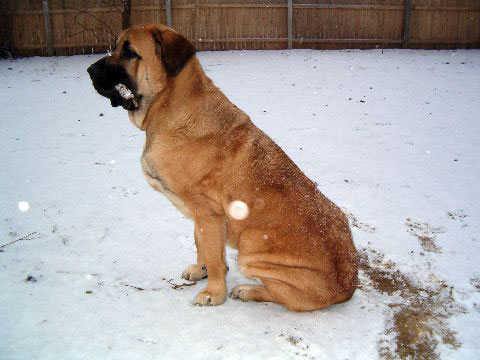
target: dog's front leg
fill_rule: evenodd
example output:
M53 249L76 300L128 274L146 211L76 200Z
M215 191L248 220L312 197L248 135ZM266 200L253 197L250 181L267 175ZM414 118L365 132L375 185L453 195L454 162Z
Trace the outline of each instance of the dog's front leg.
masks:
M182 278L191 281L198 281L207 277L207 272L204 257L202 252L203 248L199 246L199 234L200 230L195 223L195 228L194 233L195 243L197 250L197 263L188 266L182 273Z
M219 305L224 303L227 294L225 277L227 269L225 262L225 241L224 220L223 216L195 216L195 228L198 229L197 238L197 248L198 254L202 257L208 272L208 282L207 287L198 294L194 301L194 305Z

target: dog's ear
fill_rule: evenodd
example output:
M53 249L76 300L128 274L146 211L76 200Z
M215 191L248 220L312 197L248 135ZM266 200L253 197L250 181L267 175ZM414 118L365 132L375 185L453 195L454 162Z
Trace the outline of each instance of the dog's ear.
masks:
M157 48L157 55L159 55L166 71L169 76L176 76L182 69L188 61L195 53L195 48L189 40L180 34L168 29L166 30L156 30L153 32L153 36L156 42Z

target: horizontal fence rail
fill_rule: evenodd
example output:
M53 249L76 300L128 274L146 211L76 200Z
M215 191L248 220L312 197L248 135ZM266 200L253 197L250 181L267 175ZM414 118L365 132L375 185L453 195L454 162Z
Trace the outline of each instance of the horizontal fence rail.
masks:
M5 54L22 55L70 55L103 52L112 48L117 34L128 25L147 23L159 23L168 24L189 38L199 50L264 49L306 48L322 49L396 47L417 48L435 48L480 47L480 0L323 0L318 1L272 0L222 1L202 0L27 0L21 1L1 0L0 5L0 51Z

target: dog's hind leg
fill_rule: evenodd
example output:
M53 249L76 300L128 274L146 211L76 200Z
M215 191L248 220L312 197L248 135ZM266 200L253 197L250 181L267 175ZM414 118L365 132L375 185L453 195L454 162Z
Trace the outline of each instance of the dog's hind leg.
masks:
M258 301L268 301L280 304L292 311L308 311L320 309L327 307L335 303L341 302L346 300L346 295L339 290L327 274L306 268L296 267L290 267L278 264L258 262L254 264L244 264L242 271L246 276L258 279L265 285L254 289L248 286L244 295L241 286L231 297L238 298L245 301L249 300Z

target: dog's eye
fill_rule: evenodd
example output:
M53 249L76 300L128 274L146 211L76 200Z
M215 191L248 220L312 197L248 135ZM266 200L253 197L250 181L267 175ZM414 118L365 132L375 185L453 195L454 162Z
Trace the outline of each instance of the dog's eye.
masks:
M123 57L127 59L136 58L140 58L140 56L134 51L129 48L125 48L123 52Z
M125 42L123 48L123 58L128 59L136 58L140 59L141 58L136 52L131 49L128 42Z

